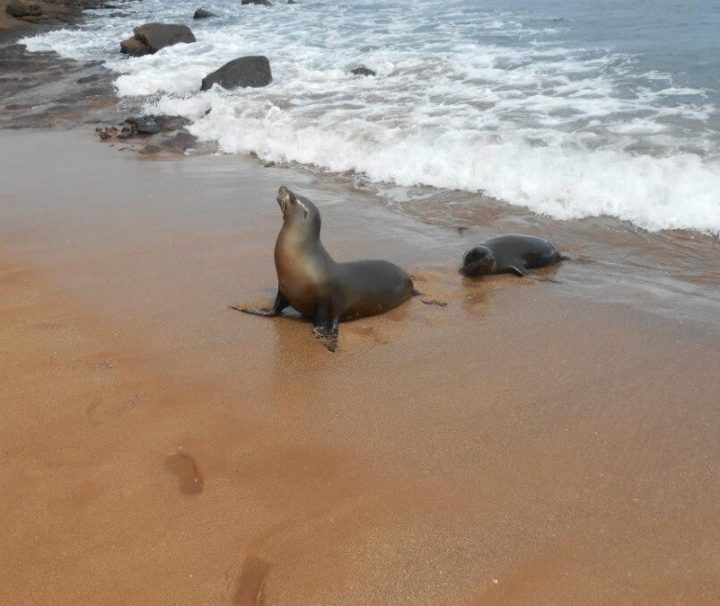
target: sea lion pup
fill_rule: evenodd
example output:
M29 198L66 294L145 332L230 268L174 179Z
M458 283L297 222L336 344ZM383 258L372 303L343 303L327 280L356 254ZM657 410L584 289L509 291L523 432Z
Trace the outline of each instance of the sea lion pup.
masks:
M272 308L233 308L248 313L267 317L278 316L286 307L291 306L314 322L314 333L330 351L336 351L339 321L354 319L386 312L417 294L407 273L397 266L387 261L373 260L344 263L336 263L324 248L320 240L321 219L319 211L311 201L281 185L276 198L283 214L283 225L277 238L274 255L278 281L278 292Z
M531 269L545 267L567 258L559 253L553 244L546 240L537 237L521 235L506 235L489 239L469 249L464 255L461 273L466 276L471 277L509 272L514 273L519 276L526 276L532 273Z

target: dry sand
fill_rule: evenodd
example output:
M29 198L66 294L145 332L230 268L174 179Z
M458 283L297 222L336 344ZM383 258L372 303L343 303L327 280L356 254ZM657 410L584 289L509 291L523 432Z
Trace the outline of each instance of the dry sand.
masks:
M0 510L5 531L0 549L0 604L569 604L716 604L720 602L720 331L714 318L683 309L682 320L616 302L606 287L601 304L577 295L573 284L592 273L586 266L567 264L553 274L560 284L503 276L471 284L454 269L465 243L451 230L416 223L376 205L370 198L304 172L270 167L232 157L143 160L102 146L81 133L4 132L0 134ZM270 299L275 291L271 249L281 220L273 195L281 182L311 197L323 211L325 245L338 259L383 256L410 268L421 290L448 303L446 309L414 301L386 315L341 325L340 350L331 355L312 338L310 324L290 318L266 320L229 311L227 304Z

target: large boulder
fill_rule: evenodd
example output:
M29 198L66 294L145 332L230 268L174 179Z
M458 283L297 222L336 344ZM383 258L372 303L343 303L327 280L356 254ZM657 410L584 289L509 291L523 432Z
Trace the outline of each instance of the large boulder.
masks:
M246 5L250 4L257 5L271 6L273 4L268 0L242 0L241 4Z
M196 39L192 32L186 25L178 24L149 23L134 29L135 38L139 40L149 47L152 52L156 52L162 48L179 43L194 43Z
M202 8L198 8L193 15L193 19L197 20L202 19L213 18L218 16L212 12Z
M192 32L186 25L178 24L149 23L135 28L133 37L121 42L121 52L136 56L148 54L152 54L165 47L180 43L194 43L196 39Z
M241 87L259 87L266 86L272 81L272 77L269 60L264 56L248 56L233 60L206 76L202 81L201 90L209 90L216 83L226 89L231 89Z
M16 18L33 17L40 17L43 13L42 7L37 2L24 2L20 0L12 0L6 4L6 13Z

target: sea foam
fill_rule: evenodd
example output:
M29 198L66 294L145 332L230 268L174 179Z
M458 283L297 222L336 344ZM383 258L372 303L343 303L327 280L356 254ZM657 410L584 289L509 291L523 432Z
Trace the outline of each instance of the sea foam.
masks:
M461 0L433 0L345 3L311 0L295 6L239 7L237 2L216 2L207 6L222 17L201 22L188 19L195 7L187 0L170 3L150 0L129 6L130 16L97 16L80 30L61 30L24 40L30 50L52 50L76 59L101 59L118 74L115 86L119 97L142 97L147 111L184 115L192 120L191 131L202 140L213 140L226 153L255 152L267 160L299 162L333 171L357 171L371 180L409 186L421 184L452 190L475 191L561 219L610 215L650 230L684 228L716 233L720 230L720 165L718 132L710 124L717 120L716 91L676 83L667 72L641 70L632 54L566 43L568 23L542 27L510 11L485 9ZM119 56L117 43L145 20L187 22L192 26L198 42L166 48L151 57L127 58ZM275 81L263 89L198 91L201 78L227 61L250 53L269 56ZM355 77L348 72L362 63L377 71L377 78Z

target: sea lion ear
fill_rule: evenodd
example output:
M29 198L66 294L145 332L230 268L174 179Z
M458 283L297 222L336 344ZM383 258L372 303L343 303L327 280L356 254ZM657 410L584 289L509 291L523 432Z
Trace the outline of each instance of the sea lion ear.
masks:
M307 219L309 212L309 211L306 205L297 198L295 198L295 201L300 207L303 211L304 215L304 219Z

